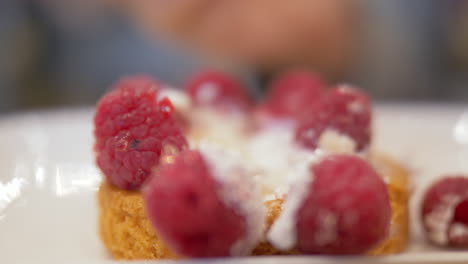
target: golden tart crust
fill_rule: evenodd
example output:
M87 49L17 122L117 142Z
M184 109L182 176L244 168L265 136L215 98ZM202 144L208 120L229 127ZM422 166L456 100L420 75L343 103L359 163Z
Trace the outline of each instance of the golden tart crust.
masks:
M104 181L98 190L99 232L102 241L115 259L161 259L166 258L171 259L178 258L165 244L158 236L146 215L143 200L139 192L122 190ZM409 210L408 206L409 194L409 176L407 171L395 161L384 155L372 155L370 160L386 179L391 201L392 213L391 231L389 237L368 253L370 255L382 255L396 253L403 251L408 243L409 233ZM266 222L268 229L279 215L282 209L282 199L265 201L267 209ZM300 254L295 250L285 252L276 249L269 242L260 242L253 251L252 255Z

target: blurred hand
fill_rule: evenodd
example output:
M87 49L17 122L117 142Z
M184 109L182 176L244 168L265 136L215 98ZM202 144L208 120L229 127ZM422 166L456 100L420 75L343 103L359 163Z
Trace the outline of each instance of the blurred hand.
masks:
M158 33L162 32L212 55L221 55L240 62L254 65L263 69L272 70L293 65L311 67L328 75L335 75L340 73L344 70L352 55L355 37L357 33L354 14L355 1L351 0L190 0L118 0L126 3L126 8L141 25L152 33Z

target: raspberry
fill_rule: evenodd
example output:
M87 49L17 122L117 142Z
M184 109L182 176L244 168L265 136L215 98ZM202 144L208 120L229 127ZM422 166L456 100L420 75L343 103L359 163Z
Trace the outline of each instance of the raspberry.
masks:
M366 94L356 89L346 85L342 85L325 93L321 100L302 116L296 131L296 141L304 147L312 149L316 149L321 135L328 129L334 130L349 137L355 141L357 150L359 151L364 149L369 145L371 136L371 126L372 112L370 100Z
M295 118L301 115L301 113L312 106L320 97L322 90L325 85L319 77L306 71L295 70L286 73L279 76L272 84L266 99L260 107L261 111L273 117L280 118Z
M372 167L365 160L353 155L336 154L327 156L311 167L311 174L312 180L308 185L306 194L302 203L299 207L296 215L297 221L297 246L302 252L324 254L360 254L368 251L388 235L391 216L391 209L387 187L382 179Z
M149 218L163 240L179 255L191 257L209 257L248 254L258 240L248 239L250 232L256 233L258 239L264 230L249 225L249 216L242 213L242 202L247 202L255 199L248 195L249 191L236 193L226 199L223 189L232 194L239 187L243 185L245 181L238 181L236 186L219 180L214 174L211 162L198 151L186 151L178 155L173 162L163 165L155 174L144 188L143 193ZM260 222L264 224L264 217L256 217Z
M468 178L461 175L450 175L442 178L432 184L424 195L421 211L421 215L422 223L426 232L427 238L434 243L443 246L448 246L468 248Z
M202 72L194 76L186 85L186 90L192 99L192 102L196 105L204 105L213 106L223 111L229 112L234 111L239 111L243 112L249 110L252 106L253 102L246 90L247 89L234 79L224 73L213 71L208 71L206 72Z
M187 141L182 133L178 123L173 117L174 109L168 98L157 101L158 83L146 77L131 77L122 80L115 85L115 89L104 96L98 103L94 121L95 148L97 164L110 182L123 189L137 189L146 180L153 168L157 166L164 151L173 153L185 149L187 145Z

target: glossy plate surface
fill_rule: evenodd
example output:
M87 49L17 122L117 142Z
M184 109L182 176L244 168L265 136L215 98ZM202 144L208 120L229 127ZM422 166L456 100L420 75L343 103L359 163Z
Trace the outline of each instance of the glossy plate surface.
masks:
M49 112L30 113L0 117L0 231L0 263L113 263L100 243L97 234L95 193L101 177L93 162L92 143L92 109L80 109ZM375 146L397 158L412 170L414 195L412 201L412 211L416 212L421 190L433 179L442 173L455 172L468 172L468 114L464 114L464 106L436 105L408 105L382 104L377 107L375 125ZM468 251L459 251L439 249L427 245L421 235L416 219L413 219L413 240L407 252L389 257L375 258L360 257L356 258L344 257L265 257L210 260L210 263L256 263L260 264L279 263L452 263L468 263ZM204 261L187 261L183 263L208 263Z

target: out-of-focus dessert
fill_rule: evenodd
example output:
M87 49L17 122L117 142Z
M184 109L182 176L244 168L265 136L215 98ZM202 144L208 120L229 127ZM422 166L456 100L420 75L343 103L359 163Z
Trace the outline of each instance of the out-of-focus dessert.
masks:
M274 82L265 100L256 105L239 83L220 72L201 73L188 83L185 92L172 90L146 77L134 77L123 80L98 102L95 120L96 151L97 163L106 177L98 192L99 204L100 237L115 258L138 259L285 254L362 254L379 255L403 251L408 239L408 174L397 162L370 150L372 112L370 100L364 93L348 85L341 85L325 89L325 84L313 75L296 71L285 75Z

